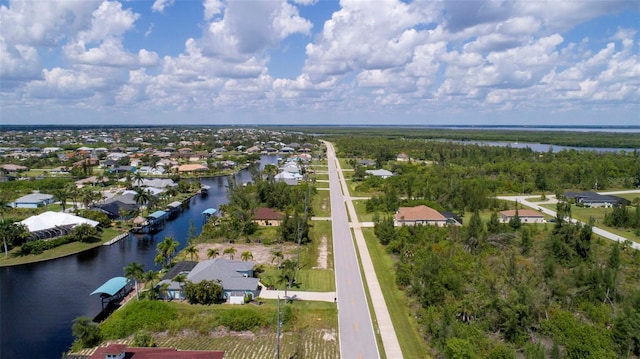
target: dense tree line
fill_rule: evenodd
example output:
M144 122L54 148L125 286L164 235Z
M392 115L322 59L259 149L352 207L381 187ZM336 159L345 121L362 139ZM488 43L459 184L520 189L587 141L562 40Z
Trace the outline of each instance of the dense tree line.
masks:
M252 182L245 185L240 185L230 178L227 187L227 193L228 203L220 207L223 217L212 217L203 229L203 237L208 238L225 238L231 240L242 238L249 239L258 229L255 219L254 211L258 208L263 207L272 208L283 212L284 216L282 223L278 228L280 239L284 241L306 243L310 240L309 236L310 222L313 212L309 203L316 190L311 183L305 183L295 186L291 186L274 178L277 173L277 167L268 164L262 172L256 168L252 168Z
M416 311L427 338L437 350L448 358L467 357L514 357L518 352L528 358L563 357L573 358L640 355L640 291L637 284L639 278L640 254L623 245L593 240L591 227L563 221L543 230L533 225L523 225L516 230L506 223L492 228L477 217L477 223L464 228L456 227L414 226L394 227L392 218L378 218L375 227L377 237L397 259L396 283L416 301ZM496 356L499 352L508 356Z

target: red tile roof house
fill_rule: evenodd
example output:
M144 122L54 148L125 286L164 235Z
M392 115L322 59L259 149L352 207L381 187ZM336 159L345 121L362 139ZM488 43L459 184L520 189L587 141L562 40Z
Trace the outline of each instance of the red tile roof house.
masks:
M447 223L447 218L436 210L424 205L412 207L400 207L395 215L395 226L409 225L426 224L441 226L445 226Z
M148 347L128 347L124 344L110 344L105 347L98 347L94 353L88 359L170 359L223 359L224 355L224 351L207 351L185 350L178 350L174 348Z
M279 226L284 218L284 214L281 213L271 208L262 207L258 208L254 211L254 219L258 225L263 226L270 226L272 225Z
M518 209L518 215L522 223L545 223L544 216L543 214L535 210L527 209ZM515 216L516 210L508 210L500 212L500 220L502 223L506 223L510 221Z

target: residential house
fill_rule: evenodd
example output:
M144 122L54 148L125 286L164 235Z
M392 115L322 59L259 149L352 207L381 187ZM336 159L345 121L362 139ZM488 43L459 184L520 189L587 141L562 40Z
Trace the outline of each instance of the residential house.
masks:
M2 164L4 165L0 165L0 170L1 170L7 173L16 173L26 171L28 170L28 168L24 166L13 164Z
M397 155L396 160L400 162L407 162L409 161L409 157L408 155L404 153L401 153Z
M284 182L289 185L296 185L300 182L299 181L303 179L303 176L299 174L295 173L283 172L281 172L274 176L274 180Z
M30 217L20 222L26 226L30 234L30 240L55 238L71 233L72 229L77 226L83 224L87 224L93 227L97 226L99 222L85 218L66 213L58 212L49 211Z
M272 208L261 207L254 210L253 215L254 213L254 219L257 224L261 226L279 226L284 218L284 214Z
M180 165L178 168L178 172L183 173L190 173L207 171L208 169L207 167L201 164L183 164L185 165Z
M516 211L522 223L545 223L544 216L542 213L535 210L527 209L520 209L518 210L508 210L500 212L500 221L503 223L508 223L511 219L515 217Z
M223 289L223 293L222 298L232 304L244 304L244 300L247 295L251 295L254 299L258 291L259 279L253 277L253 273L254 263L247 261L235 261L219 257L200 262L191 269L187 267L182 269L180 274L186 274L186 280L196 284L204 280L215 281L219 282ZM184 299L183 285L173 280L176 276L162 280L157 286L161 288L166 284L166 291L162 291L161 295L166 299Z
M598 193L594 192L567 192L565 194L568 199L573 199L576 205L582 205L586 207L602 207L609 208L617 204L629 205L630 201L624 198L616 196L610 195L602 195Z
M368 174L385 179L394 175L393 173L387 170L383 169L378 169L376 170L366 170L365 172Z
M434 209L424 205L421 205L413 207L400 207L396 213L394 219L395 226L426 224L440 226L444 226L448 223L448 219L442 214Z
M52 194L36 193L32 193L21 197L17 199L13 202L12 207L17 208L37 208L41 207L46 206L54 202L54 198Z

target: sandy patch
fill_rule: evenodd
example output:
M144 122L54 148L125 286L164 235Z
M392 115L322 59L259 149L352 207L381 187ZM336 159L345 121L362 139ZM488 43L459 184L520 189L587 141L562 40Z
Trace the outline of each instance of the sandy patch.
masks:
M327 244L327 240L326 236L321 237L321 241L320 245L318 249L318 263L316 268L325 269L327 269L327 259L328 255Z
M203 243L195 245L198 251L198 261L208 260L207 253L210 248L217 248L219 252L218 257L221 257L231 259L229 254L224 254L224 250L229 247L233 247L237 250L233 257L234 260L242 260L241 254L246 251L250 251L253 257L252 262L260 264L265 264L270 265L275 263L273 254L271 253L275 250L278 250L282 252L285 259L294 257L295 250L296 246L292 244L273 245L267 246L261 244L225 243Z

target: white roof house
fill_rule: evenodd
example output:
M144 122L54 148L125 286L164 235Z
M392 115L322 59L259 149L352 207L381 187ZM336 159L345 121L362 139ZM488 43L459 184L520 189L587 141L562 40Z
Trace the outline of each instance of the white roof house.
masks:
M387 170L383 169L378 169L376 170L366 170L365 172L368 174L379 177L383 178L387 178L393 176L393 173Z
M99 222L85 218L61 212L48 211L35 216L32 216L20 222L26 226L30 232L34 232L62 226L72 226L74 227L81 224L88 224L95 228L99 223Z

